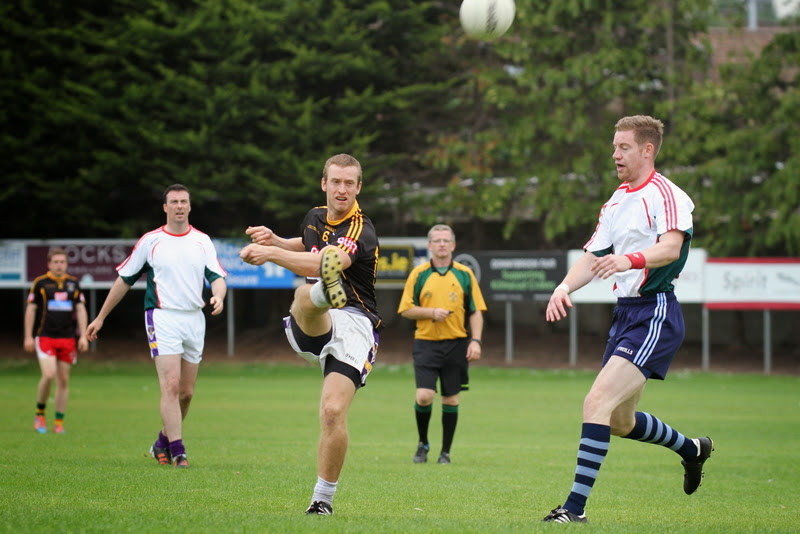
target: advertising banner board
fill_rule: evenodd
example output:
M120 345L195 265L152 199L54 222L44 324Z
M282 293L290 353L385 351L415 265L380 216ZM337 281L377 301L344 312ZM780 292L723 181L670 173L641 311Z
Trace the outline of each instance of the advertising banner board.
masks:
M60 242L54 241L43 244L28 244L26 248L26 279L29 283L47 271L47 254L50 249L56 247L63 248L67 255L68 261L68 273L78 279L83 288L91 288L110 287L117 278L116 266L123 262L129 255L136 241L132 240L65 240Z
M706 282L705 305L710 309L800 310L800 258L708 258L706 265Z
M551 252L541 251L532 252L504 251L472 252L459 254L457 250L454 260L471 267L480 285L484 298L489 301L519 302L529 300L549 300L549 296L565 275L567 255L565 251L555 251Z

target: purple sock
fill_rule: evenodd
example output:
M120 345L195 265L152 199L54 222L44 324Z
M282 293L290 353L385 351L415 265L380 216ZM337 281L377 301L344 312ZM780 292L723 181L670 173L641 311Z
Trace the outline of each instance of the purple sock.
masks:
M169 447L172 458L174 458L180 455L185 454L185 449L181 439L169 442Z
M161 448L165 448L169 447L169 441L167 437L163 433L163 431L160 431L157 439L155 443L155 447Z

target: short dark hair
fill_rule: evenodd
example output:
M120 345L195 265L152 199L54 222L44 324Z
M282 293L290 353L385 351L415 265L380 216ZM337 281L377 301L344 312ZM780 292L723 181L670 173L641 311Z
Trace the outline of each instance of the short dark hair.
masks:
M174 191L185 191L190 194L189 190L186 186L182 184L177 183L171 185L166 188L163 194L163 203L166 204L167 202L167 193Z
M59 255L63 255L67 258L67 254L66 252L63 248L59 247L54 247L49 249L47 256L47 261L50 262L53 256Z

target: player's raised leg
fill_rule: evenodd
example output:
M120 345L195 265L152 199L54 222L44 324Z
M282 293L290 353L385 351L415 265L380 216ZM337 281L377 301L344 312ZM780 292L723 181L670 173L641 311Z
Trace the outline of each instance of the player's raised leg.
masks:
M672 450L681 456L684 469L684 490L687 495L694 493L701 484L703 476L703 466L713 450L713 441L707 437L691 439L686 437L681 433L675 430L651 414L643 412L635 412L635 426L624 438L663 446Z

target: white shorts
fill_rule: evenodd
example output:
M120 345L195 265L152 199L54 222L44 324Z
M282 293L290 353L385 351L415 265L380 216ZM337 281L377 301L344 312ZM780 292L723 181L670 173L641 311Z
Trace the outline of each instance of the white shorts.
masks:
M154 308L145 311L145 323L151 355L153 357L160 355L181 354L183 359L190 363L200 363L204 346L204 341L206 322L202 310L188 311L169 310Z
M329 309L332 325L332 331L331 338L318 355L302 350L299 346L292 330L289 317L284 317L284 328L288 341L297 354L312 363L319 362L321 368L324 372L326 357L330 355L339 361L356 369L361 375L362 385L371 370L374 363L378 345L376 335L371 322L366 316L337 309Z

